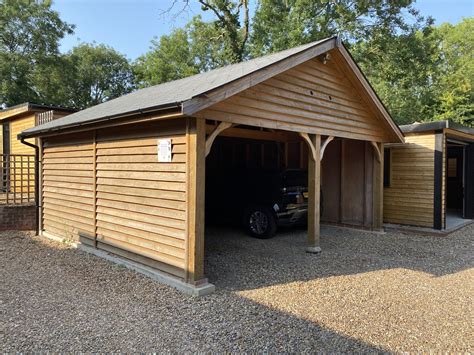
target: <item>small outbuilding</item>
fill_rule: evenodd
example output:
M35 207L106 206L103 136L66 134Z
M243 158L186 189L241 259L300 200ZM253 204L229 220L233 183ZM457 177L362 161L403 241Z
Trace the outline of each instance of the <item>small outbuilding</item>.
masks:
M385 146L384 205L384 223L398 224L432 228L440 230L450 229L456 225L461 225L463 219L474 219L474 129L452 123L448 121L440 121L428 123L417 123L400 127L405 136L406 144L391 144Z
M22 132L20 138L38 137L41 163L40 233L75 239L97 250L103 250L152 268L163 281L188 292L200 294L212 290L205 277L204 265L206 170L210 158L214 168L226 168L219 161L228 164L238 160L253 164L274 164L279 167L304 166L308 169L308 252L320 252L320 191L324 194L323 219L331 223L375 230L382 230L383 196L383 147L385 143L403 143L403 135L338 37L333 37L284 51L138 91L65 117ZM226 140L226 148L216 150Z
M31 103L27 102L0 110L0 154L34 154L33 148L23 144L17 139L18 134L27 129L32 128L48 121L63 117L76 111L76 110L61 107L46 105Z
M35 151L33 147L22 143L17 137L19 133L27 129L32 128L47 121L63 117L76 111L68 108L37 104L27 102L0 110L0 205L5 204L21 204L25 202L30 202L31 198L34 194L34 158ZM30 139L25 142L33 144L37 143L34 139Z

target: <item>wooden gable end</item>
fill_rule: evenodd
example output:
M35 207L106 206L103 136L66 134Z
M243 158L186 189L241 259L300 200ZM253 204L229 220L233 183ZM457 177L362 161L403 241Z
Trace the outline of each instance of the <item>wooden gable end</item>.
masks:
M194 114L194 116L203 118L262 127L335 136L354 139L387 142L393 140L390 131L363 98L332 55L337 49L330 51L329 59L324 64L319 58L314 58L230 97Z

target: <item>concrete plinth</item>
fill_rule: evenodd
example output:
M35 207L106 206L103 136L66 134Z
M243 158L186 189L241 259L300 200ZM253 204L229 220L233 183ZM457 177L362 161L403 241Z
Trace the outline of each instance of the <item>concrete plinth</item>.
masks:
M307 247L306 250L307 253L317 254L321 253L322 250L321 249L318 245L317 247Z

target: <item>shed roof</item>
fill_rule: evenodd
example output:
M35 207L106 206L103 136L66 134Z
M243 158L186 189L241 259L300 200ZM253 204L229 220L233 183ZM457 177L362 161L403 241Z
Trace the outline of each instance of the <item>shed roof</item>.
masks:
M200 104L194 106L194 102L202 99L210 101L207 95L226 88L239 80L247 77L251 79L253 75L284 62L288 62L285 70L297 65L299 62L292 63L293 59L307 52L314 51L321 47L325 48L324 52L334 48L340 47L345 50L341 44L339 37L332 37L243 62L227 66L181 79L142 89L53 121L23 131L19 136L24 137L40 135L48 132L84 125L131 115L147 113L164 109L170 109L175 108L185 114L191 114L203 108ZM398 138L403 141L403 136L368 83L363 75L357 67L373 96L383 116ZM257 85L259 80L249 80L248 86ZM230 94L224 92L224 98L233 94L229 90ZM192 109L185 109L185 105L192 106Z
M454 123L448 120L443 120L439 121L422 123L416 122L412 124L406 125L401 125L400 128L403 133L421 133L441 130L446 129L450 129L470 134L474 135L474 128L469 127Z
M20 104L3 109L0 110L0 120L12 117L30 111L47 111L52 110L71 113L78 111L75 109L67 108L58 106L39 104L26 102L21 104Z

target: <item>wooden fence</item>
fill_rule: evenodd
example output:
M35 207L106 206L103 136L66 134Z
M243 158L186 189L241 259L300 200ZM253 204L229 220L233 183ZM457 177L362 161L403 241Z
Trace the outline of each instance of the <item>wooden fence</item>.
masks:
M35 155L13 154L0 154L0 204L14 205L21 204L31 204L35 202Z
M51 121L55 119L53 110L51 110L49 111L43 112L36 114L36 120L35 125L37 126Z

